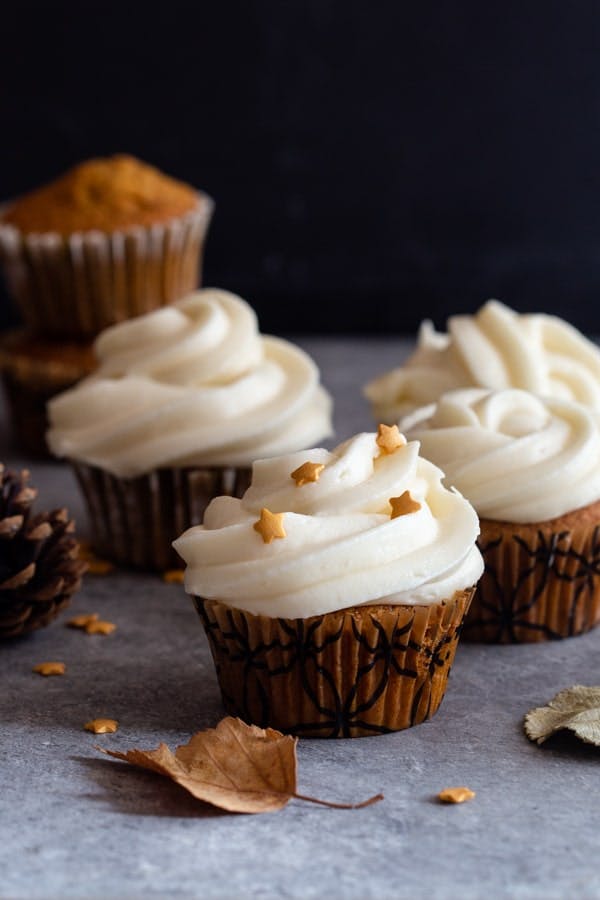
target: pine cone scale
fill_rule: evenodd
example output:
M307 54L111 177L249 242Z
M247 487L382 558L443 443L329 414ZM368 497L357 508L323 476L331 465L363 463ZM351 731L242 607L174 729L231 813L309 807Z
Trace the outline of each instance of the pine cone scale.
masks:
M38 491L28 484L29 473L25 470L17 474L7 471L0 462L0 638L14 637L34 630L50 623L78 589L88 565L78 557L79 545L75 536L75 527L65 507L31 516L31 507Z

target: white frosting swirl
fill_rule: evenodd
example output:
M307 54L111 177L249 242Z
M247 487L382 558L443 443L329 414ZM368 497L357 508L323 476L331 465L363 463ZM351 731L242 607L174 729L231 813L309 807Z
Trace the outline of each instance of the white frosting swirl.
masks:
M463 387L479 387L496 390L515 387L543 395L573 399L600 412L600 349L572 326L558 317L542 314L520 315L501 303L490 300L473 316L453 316L448 319L448 334L436 333L430 321L424 322L420 328L417 349L405 364L371 381L365 388L365 394L371 402L377 420L393 422L413 409L435 401L444 392Z
M456 492L443 488L441 471L418 455L419 445L414 441L389 454L380 455L374 433L361 433L331 451L315 449L254 463L252 484L242 499L218 497L207 507L203 525L190 528L173 544L186 563L185 585L188 592L258 614L285 618L307 617L357 605L376 603L405 604L429 604L450 598L455 591L471 587L482 574L483 564L475 543L479 530L477 515L469 503ZM274 513L282 512L286 536L267 545L253 527L263 507ZM325 465L317 481L297 486L290 474L307 461ZM406 491L421 505L417 511L391 518L390 500Z
M122 477L131 477L164 466L213 465L247 466L256 458L279 454L309 446L331 434L331 399L319 383L318 368L306 353L288 341L259 335L255 313L245 301L222 290L206 289L191 294L176 303L109 328L100 335L94 347L101 364L94 374L49 402L49 444L54 454L84 461Z
M481 517L518 523L533 523L548 520L588 505L600 499L600 433L597 414L572 401L558 398L544 398L516 389L493 392L475 388L447 392L435 404L417 411L402 420L402 425L410 436L421 442L421 453L444 470L446 483L455 487L471 502Z

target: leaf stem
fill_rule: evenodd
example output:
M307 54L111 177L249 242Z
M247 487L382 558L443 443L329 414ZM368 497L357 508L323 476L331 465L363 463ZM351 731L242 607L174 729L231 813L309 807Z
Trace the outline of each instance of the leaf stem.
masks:
M317 804L331 808L338 809L359 809L367 807L376 803L384 799L384 794L378 794L361 803L353 804L346 804L323 800L313 797L296 793L289 795L296 799Z

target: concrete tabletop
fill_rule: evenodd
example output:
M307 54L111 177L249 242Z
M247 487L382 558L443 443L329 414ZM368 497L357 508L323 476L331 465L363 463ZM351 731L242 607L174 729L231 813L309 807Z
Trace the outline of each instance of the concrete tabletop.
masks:
M36 635L0 646L0 898L5 898L229 898L600 898L600 750L561 735L540 748L524 738L523 715L572 684L600 685L600 631L554 643L503 647L460 643L444 703L431 721L396 734L349 740L301 740L298 748L300 792L349 803L383 791L385 801L364 810L333 810L293 801L280 812L256 816L225 814L204 806L169 781L101 756L95 745L116 749L153 748L162 740L173 748L198 730L215 725L224 714L205 636L182 586L164 583L159 576L117 572L108 576L87 575L68 612ZM359 390L366 380L400 362L410 344L386 339L312 338L298 341L313 354L336 401L337 439L374 426ZM35 463L14 453L5 427L0 457L13 466L27 465L39 490L38 510L66 504L77 519L80 536L88 534L83 506L70 470L61 463ZM69 615L92 610L118 625L112 636L92 636L64 627ZM444 807L434 799L441 788L464 784L477 792L473 802ZM93 735L83 730L84 722L96 717L115 717L121 726L115 735ZM68 664L65 677L43 679L30 671L37 662L58 659Z

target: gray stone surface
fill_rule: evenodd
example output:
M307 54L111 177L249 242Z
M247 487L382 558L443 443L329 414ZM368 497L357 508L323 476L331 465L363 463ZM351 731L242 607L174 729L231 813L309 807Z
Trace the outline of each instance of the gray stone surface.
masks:
M366 810L338 811L292 802L279 813L257 816L226 815L202 806L168 781L100 756L94 745L123 749L182 743L195 731L215 724L223 714L206 639L181 586L164 584L158 577L120 572L109 577L88 577L67 615L34 636L0 647L0 898L98 898L198 897L207 898L600 898L598 788L600 751L563 736L538 749L522 733L523 714L573 683L600 684L600 631L558 643L512 647L460 645L443 706L430 722L394 735L349 740L302 740L298 746L300 791L338 801L360 800L382 790L386 800ZM339 440L372 423L359 389L366 379L392 365L403 353L389 340L312 339L301 342L314 354L337 401L336 421ZM86 534L85 516L73 479L64 465L30 463L44 508L67 502ZM119 625L110 637L88 636L63 626L70 614L93 610ZM465 783L477 792L476 800L462 806L444 807L433 799L440 788ZM95 736L82 730L83 722L104 715L120 721L117 735ZM30 672L35 662L61 658L69 666L65 677L44 679ZM25 463L4 445L2 457L14 464Z

